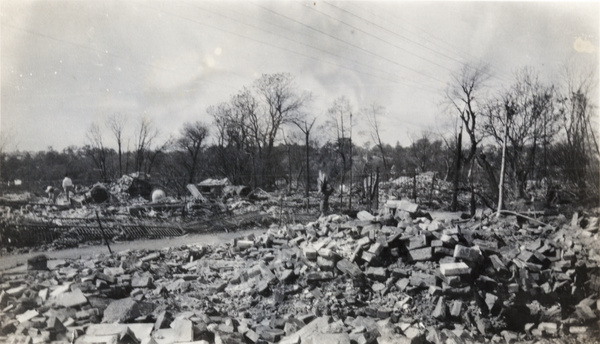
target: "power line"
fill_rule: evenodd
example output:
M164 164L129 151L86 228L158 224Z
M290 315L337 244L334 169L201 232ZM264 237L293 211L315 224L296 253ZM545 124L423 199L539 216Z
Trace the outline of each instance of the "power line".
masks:
M319 48L309 44L292 39L283 35L276 34L272 32L259 27L230 17L223 14L195 6L200 9L220 16L228 19L254 28L261 31L266 32L303 46L308 47L339 59L344 59L352 63L380 72L386 72L376 68L363 62L359 61L345 59L344 57L334 54L329 51ZM406 81L397 79L395 80L383 77L348 67L344 65L327 61L318 58L308 57L318 61L333 65L359 73L372 76L384 80L395 82L407 83ZM425 85L416 84L408 85L406 86L417 87L427 91L432 91L437 92L438 90L429 87ZM286 28L275 24L266 22L268 24L280 28ZM295 53L303 56L307 56L297 52ZM413 82L412 80L408 80Z
M462 64L466 64L464 60L474 60L476 59L473 55L463 52L447 42L443 40L438 38L424 29L417 26L406 21L402 21L403 24L410 26L423 33L433 39L450 48L448 51L452 50L459 55L461 60L459 60L449 57ZM509 78L507 74L499 72L496 68L491 68L495 70L499 74L493 74L489 73L490 77L492 77L502 81L508 82L510 78ZM389 21L386 18L378 14L372 10L373 6L369 6L368 12L377 17L385 21ZM400 21L398 17L394 16L394 14L390 12L385 12L394 18L399 22ZM397 27L403 27L399 24L395 24ZM367 21L375 25L377 25L370 21ZM411 39L400 36L408 40ZM333 6L332 4L326 3L328 5ZM356 7L356 4L351 4ZM365 9L360 9L361 12ZM466 65L470 68L474 68L472 67ZM429 48L425 46L428 50ZM433 51L436 50L431 49Z
M346 22L340 19L338 19L326 13L319 11L312 6L303 6L309 9L329 18L332 19L363 33L380 41L390 45L404 52L414 56L437 66L451 72L451 70L446 67L435 62L420 55L410 51L393 43L383 39L376 35L370 33ZM393 32L378 25L369 21L350 12L333 5L327 4L329 5L350 14L371 24L381 28L398 36L398 34Z
M425 49L459 63L463 62L452 57L441 52L435 50L417 41L400 34L394 31L388 29L372 21L366 19L356 14L345 9L332 4L328 2L323 2L323 4L333 7L339 10L349 14L368 23L369 24L375 26L392 34L399 37L404 39Z
M318 29L282 14L260 5L256 3L251 1L251 3L260 8L267 11L308 28L321 34L329 37L335 40L343 43L361 51L370 55L387 61L393 64L406 69L410 70L427 78L433 79L442 83L446 83L443 81L435 77L426 74L411 67L404 65L385 57L372 52L357 45L349 42Z
M220 31L246 39L250 40L278 49L286 51L290 53L302 56L306 58L329 64L330 64L364 74L368 74L381 79L385 78L368 73L359 71L355 69L324 60L295 51L288 48L277 46L265 41L260 40L255 38L240 34L236 32L224 29L214 25L201 22L195 19L190 18L174 13L165 11L161 9L145 5L146 4L139 4L150 9L188 21L201 25L209 27L216 30ZM425 89L419 85L410 85L413 87L418 87L430 92L432 91L436 92L439 90L429 90ZM388 81L399 82L396 80L388 79Z

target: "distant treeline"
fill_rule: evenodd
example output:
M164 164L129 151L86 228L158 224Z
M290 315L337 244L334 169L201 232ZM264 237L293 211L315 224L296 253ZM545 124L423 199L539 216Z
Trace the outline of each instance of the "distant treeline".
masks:
M336 98L322 116L311 115L311 94L300 92L289 74L264 75L231 97L230 101L208 107L207 112L214 120L210 124L194 121L183 124L178 136L159 142L157 124L141 116L133 126L134 134L124 137L130 118L117 113L102 125L95 123L89 128L87 143L81 147L69 147L60 152L50 149L38 152L0 152L0 179L4 188L18 178L26 187L58 184L66 173L77 183L90 185L96 182L110 182L125 174L138 171L150 174L154 183L174 193L185 194L185 185L209 178L228 178L232 183L271 190L276 188L303 191L307 186L314 191L319 170L325 172L337 189L352 183L354 189L362 186L365 177L379 175L380 181L432 171L440 179L452 182L456 193L467 192L473 195L473 202L494 206L498 200L500 176L504 159L504 195L509 200L530 198L527 187L533 179L568 191L582 202L597 201L600 187L599 162L600 150L597 139L597 108L593 103L593 74L588 78L568 78L556 85L542 83L531 69L525 68L517 73L512 86L491 96L486 84L490 74L485 67L467 65L455 74L455 83L448 86L444 95L446 116L456 121L440 135L425 130L405 147L382 142L381 132L403 128L382 128L382 118L394 115L379 104L367 104L355 110L346 96ZM370 137L370 143L357 147L355 137L359 134ZM109 139L117 143L117 149L106 147ZM209 134L215 143L207 144Z

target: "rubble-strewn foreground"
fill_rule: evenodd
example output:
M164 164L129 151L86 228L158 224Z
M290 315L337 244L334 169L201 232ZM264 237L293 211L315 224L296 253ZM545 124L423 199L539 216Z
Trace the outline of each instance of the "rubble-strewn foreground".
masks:
M528 220L511 216L498 219L491 217L454 223L435 219L408 202L398 202L393 214L376 217L361 211L356 219L333 214L310 223L271 227L261 236L241 236L229 244L216 246L191 245L154 251L129 251L71 260L47 260L42 254L28 262L27 267L5 271L1 277L0 293L1 320L0 341L8 343L312 343L548 343L598 342L600 337L598 322L600 280L597 212Z

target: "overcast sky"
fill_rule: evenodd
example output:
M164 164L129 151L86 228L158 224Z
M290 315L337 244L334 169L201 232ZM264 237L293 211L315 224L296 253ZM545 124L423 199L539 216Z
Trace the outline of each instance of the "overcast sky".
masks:
M387 113L382 119L384 140L391 144L408 144L410 138L443 122L441 103L451 72L458 70L462 63L489 62L496 88L507 85L518 68L532 66L551 81L566 61L590 65L598 64L599 2L424 2L376 1L361 2L285 1L130 1L55 1L1 0L1 134L9 140L9 150L43 150L50 146L59 151L70 145L82 146L86 141L86 132L93 122L103 125L108 116L118 113L128 116L127 136L131 136L140 115L145 115L157 125L164 139L170 134L176 135L184 122L200 120L210 123L206 108L224 101L264 73L288 72L295 76L298 89L312 92L314 99L310 112L322 116L337 96L345 95L356 109L372 103L387 107ZM110 146L116 146L104 128Z

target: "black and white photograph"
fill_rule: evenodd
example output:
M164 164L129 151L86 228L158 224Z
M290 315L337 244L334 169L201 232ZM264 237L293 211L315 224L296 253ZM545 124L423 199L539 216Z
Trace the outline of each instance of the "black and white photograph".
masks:
M180 0L0 0L0 344L327 344L600 343L600 55L600 2L596 1Z

